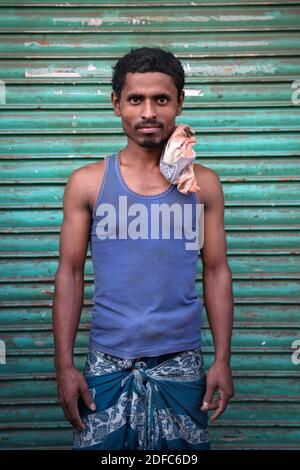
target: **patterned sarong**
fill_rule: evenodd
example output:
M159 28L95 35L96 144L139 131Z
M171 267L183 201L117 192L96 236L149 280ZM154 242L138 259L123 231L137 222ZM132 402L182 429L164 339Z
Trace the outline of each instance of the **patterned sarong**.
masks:
M152 357L143 357L135 359L124 359L90 348L85 365L84 375L96 406L96 411L90 410L80 397L78 401L79 412L86 428L81 432L73 429L73 449L96 450L164 450L173 449L210 450L210 444L207 426L208 413L200 410L206 389L206 376L201 348Z

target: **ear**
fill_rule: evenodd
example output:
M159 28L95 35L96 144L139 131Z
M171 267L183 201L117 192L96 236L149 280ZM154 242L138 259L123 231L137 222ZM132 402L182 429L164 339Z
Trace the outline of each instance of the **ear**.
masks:
M177 110L176 115L180 115L181 114L184 100L185 94L184 90L182 90L182 92L178 102Z
M116 116L120 116L121 115L120 108L120 104L117 97L116 93L113 90L111 93L111 100L113 105L114 113Z

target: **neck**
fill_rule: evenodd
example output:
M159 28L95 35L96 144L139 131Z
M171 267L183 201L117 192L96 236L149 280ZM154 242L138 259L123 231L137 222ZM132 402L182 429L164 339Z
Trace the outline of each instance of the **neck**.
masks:
M135 142L128 141L127 146L120 151L120 159L123 164L130 166L134 166L137 170L144 171L150 170L160 166L159 165L162 149L163 151L163 145L153 148L141 147L134 143Z

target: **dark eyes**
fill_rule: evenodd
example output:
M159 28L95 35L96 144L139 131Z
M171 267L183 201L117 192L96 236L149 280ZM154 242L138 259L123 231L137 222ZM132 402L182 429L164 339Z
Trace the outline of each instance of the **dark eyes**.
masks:
M131 97L129 101L133 104L138 104L140 102L140 98L136 97ZM167 98L162 96L163 97L160 97L156 100L160 103L158 104L166 104L168 100Z

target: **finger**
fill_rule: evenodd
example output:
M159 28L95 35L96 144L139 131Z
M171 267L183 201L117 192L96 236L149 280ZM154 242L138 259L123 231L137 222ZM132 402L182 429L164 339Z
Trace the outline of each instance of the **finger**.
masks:
M218 406L215 412L212 416L211 415L210 421L214 421L225 411L228 401L228 399L226 399L223 397L218 400Z
M68 406L68 409L69 421L76 430L80 432L83 431L84 427L85 427L80 417L77 405L77 399L74 405L74 403L73 403Z
M70 416L68 412L66 407L65 406L61 406L64 414L65 419L68 421L70 421Z
M87 407L93 411L97 410L96 409L96 405L94 401L88 388L87 384L86 384L82 386L81 385L80 393L81 391L81 395Z
M207 387L206 392L204 396L201 408L202 411L207 411L208 409L212 409L209 407L212 406L212 402L214 391L214 387L208 384L207 383Z
M218 402L214 400L210 403L208 403L204 402L203 406L201 408L202 411L208 411L217 409L219 405L218 406Z
M214 421L225 411L225 407L220 407L222 406L218 407L216 411L211 417L209 421L213 422Z

